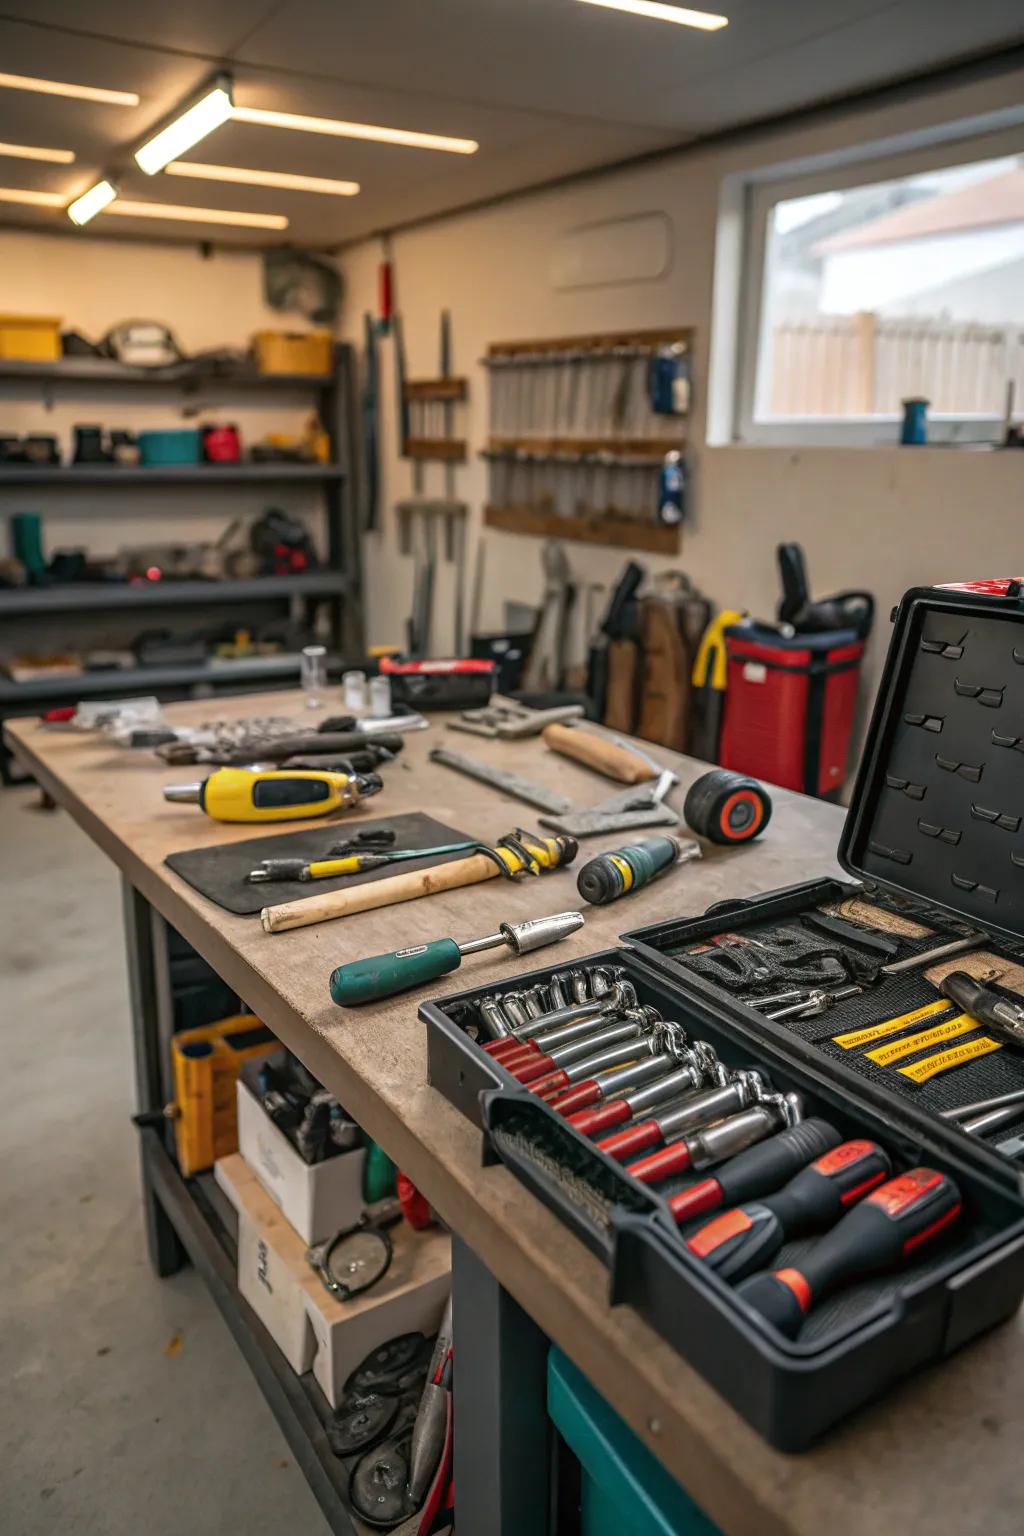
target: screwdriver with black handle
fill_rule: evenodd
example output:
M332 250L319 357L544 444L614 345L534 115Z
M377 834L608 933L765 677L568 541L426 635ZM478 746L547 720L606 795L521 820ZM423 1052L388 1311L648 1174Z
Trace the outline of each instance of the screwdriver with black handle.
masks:
M1024 1003L1013 1001L963 971L955 971L946 975L939 984L939 991L972 1017L1003 1039L1019 1046L1024 1046Z
M870 1140L850 1140L836 1146L794 1176L778 1193L737 1206L714 1217L686 1239L689 1251L726 1279L735 1281L768 1267L785 1242L830 1228L848 1209L891 1176L891 1162L882 1148Z
M916 1257L923 1248L934 1241L958 1219L963 1205L959 1189L951 1178L931 1168L917 1167L881 1185L826 1233L795 1266L752 1276L741 1284L736 1294L787 1338L795 1338L811 1308L828 1295L859 1280L891 1270Z

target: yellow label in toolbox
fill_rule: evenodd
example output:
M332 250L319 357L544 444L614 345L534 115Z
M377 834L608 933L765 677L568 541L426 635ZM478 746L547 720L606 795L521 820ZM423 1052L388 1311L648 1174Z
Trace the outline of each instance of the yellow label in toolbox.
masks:
M961 1014L954 1018L931 1028L889 1043L866 1053L866 1058L882 1066L926 1048L971 1032L979 1027L978 1022L969 1015Z
M940 1013L951 1009L952 1005L947 999L940 999L922 1007L879 1024L833 1037L834 1043L847 1050L866 1045Z
M928 1057L897 1070L915 1082L922 1083L934 1076L988 1054L1001 1048L1001 1042L988 1037L981 1037L975 1040Z

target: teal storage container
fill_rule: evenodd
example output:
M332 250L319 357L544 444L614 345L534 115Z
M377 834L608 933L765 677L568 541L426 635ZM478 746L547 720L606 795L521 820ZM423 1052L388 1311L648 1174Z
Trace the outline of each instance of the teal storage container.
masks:
M581 1525L583 1536L722 1536L718 1528L710 1522L684 1491L564 1354L552 1347L548 1363L548 1414L581 1465Z
M195 429L144 430L138 434L140 465L151 467L164 466L197 465L201 462L201 439L199 431Z

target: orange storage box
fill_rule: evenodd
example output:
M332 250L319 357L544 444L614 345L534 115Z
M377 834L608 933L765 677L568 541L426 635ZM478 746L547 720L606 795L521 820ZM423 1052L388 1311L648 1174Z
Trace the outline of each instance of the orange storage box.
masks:
M252 345L258 371L263 374L313 374L328 375L332 372L334 340L333 335L325 330L295 333L268 330L254 333Z
M57 360L63 355L60 334L61 319L57 317L6 314L0 313L0 359L11 361L33 361L44 362Z

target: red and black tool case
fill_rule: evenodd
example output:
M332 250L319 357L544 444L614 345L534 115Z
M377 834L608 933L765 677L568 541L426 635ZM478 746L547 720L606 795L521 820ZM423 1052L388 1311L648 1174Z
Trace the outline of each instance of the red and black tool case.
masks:
M770 1442L796 1452L905 1374L940 1359L1015 1311L1024 1295L1024 1199L1016 1165L990 1144L961 1130L938 1111L1024 1087L1024 1053L1007 1044L921 1082L835 1044L836 1031L859 1031L935 1000L939 993L919 970L878 979L830 1013L800 1022L774 1022L688 965L688 952L724 930L749 937L858 897L921 923L929 935L905 941L910 956L974 931L1009 965L1024 964L1024 601L1020 582L1006 581L909 591L894 615L894 634L838 856L852 880L818 879L623 934L623 945L579 963L620 966L643 1002L713 1046L726 1066L760 1069L778 1091L801 1093L807 1116L822 1116L847 1137L877 1140L900 1172L924 1164L954 1179L964 1210L954 1234L900 1270L860 1281L811 1311L795 1341L774 1330L688 1248L667 1201L690 1177L644 1186L511 1076L477 1043L479 999L502 989L494 984L425 1004L430 1082L484 1130L484 1160L501 1160L609 1266L611 1302L633 1304ZM560 965L514 977L517 991L547 980ZM803 1246L789 1242L771 1266L799 1264ZM700 890L692 870L680 882L680 893ZM959 1036L970 1044L985 1034L980 1026ZM1023 1111L1000 1135L1024 1129Z

